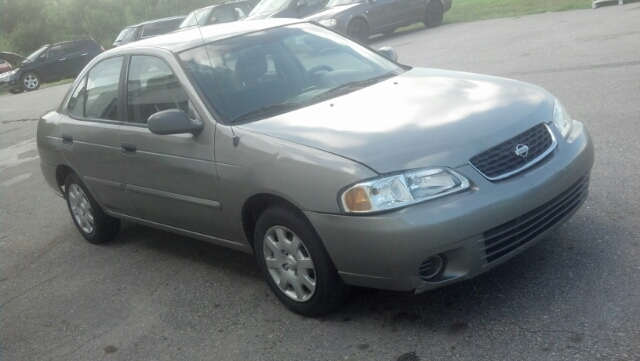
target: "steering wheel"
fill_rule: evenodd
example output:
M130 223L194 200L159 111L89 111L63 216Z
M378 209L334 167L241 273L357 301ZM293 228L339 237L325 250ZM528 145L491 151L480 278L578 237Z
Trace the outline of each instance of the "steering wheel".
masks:
M310 68L305 74L305 78L308 80L311 80L314 74L320 71L328 71L326 72L334 71L332 70L334 69L327 65L321 65Z

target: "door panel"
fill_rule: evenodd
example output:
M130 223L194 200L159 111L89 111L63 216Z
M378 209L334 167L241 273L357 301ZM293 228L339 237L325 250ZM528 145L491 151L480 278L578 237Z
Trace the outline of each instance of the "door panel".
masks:
M127 184L126 188L142 217L147 220L208 235L216 235L216 224L220 219L219 189L214 158L214 127L206 124L202 132L198 134L159 135L151 133L145 125L148 117L158 111L177 108L182 110L194 119L200 118L191 105L188 97L175 75L164 60L153 56L138 55L131 58L127 88L127 110L128 122L121 127L122 140L125 150L120 154Z
M369 24L371 29L371 33L375 33L375 30L386 26L395 23L395 13L397 6L397 0L375 0L370 4L370 8L366 12L369 19Z
M138 216L133 203L125 192L124 175L121 168L120 159L121 148L120 123L117 114L117 92L123 58L117 57L102 61L92 68L86 76L81 80L73 91L67 106L68 115L62 117L59 123L59 127L63 144L63 153L67 161L88 187L92 194L103 206L112 211L133 216Z

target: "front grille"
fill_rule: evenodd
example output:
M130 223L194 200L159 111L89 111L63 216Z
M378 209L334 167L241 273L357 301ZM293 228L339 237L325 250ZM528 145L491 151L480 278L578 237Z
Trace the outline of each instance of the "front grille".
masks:
M546 124L542 123L490 149L471 158L469 163L484 176L488 179L493 181L503 179L530 167L542 159L552 151L556 147L556 142L550 130ZM519 146L521 149L521 155L518 155L516 151ZM529 147L525 155L524 146Z
M523 215L504 224L483 233L484 248L482 250L485 254L486 261L490 263L506 255L516 249L524 245L555 225L577 210L586 199L588 194L589 176L585 175L577 182L554 199L539 207Z

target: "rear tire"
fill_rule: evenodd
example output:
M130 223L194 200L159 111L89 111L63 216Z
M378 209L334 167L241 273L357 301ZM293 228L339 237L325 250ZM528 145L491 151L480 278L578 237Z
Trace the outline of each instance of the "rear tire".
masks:
M431 0L427 5L424 23L425 27L430 28L439 26L442 24L444 12L444 8L442 2L439 0Z
M75 225L85 239L89 242L95 244L99 244L107 242L113 239L119 231L121 220L106 215L102 210L79 177L74 173L70 173L65 180L65 196L70 214Z
M340 306L348 296L351 288L343 282L318 236L309 222L296 212L287 207L281 206L273 206L262 213L257 222L254 237L255 242L254 247L259 267L272 291L281 302L292 311L304 316L320 316L328 313Z
M23 75L21 79L21 84L24 90L28 92L36 90L40 87L40 80L39 76L35 73L31 72L28 72Z

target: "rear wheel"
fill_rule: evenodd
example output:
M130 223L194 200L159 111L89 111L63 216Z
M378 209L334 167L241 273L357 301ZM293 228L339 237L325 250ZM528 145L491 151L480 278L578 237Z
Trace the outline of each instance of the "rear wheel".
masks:
M347 29L347 35L351 38L362 43L367 43L369 38L369 28L367 24L363 19L359 19L352 20Z
M425 19L423 22L425 26L429 28L436 27L442 24L443 19L444 9L442 2L439 0L431 0L427 5Z
M99 244L107 242L114 238L119 231L121 221L106 215L89 192L85 185L75 173L71 173L66 177L65 184L65 195L70 213L75 225L85 239L91 243Z
M36 90L40 87L40 80L39 76L35 73L31 72L28 72L22 76L21 83L24 90L28 92Z
M350 287L344 284L317 235L307 220L290 209L282 206L276 206L266 210L257 221L254 238L255 242L255 252L259 267L264 275L270 288L282 303L294 312L306 316L318 316L326 314L339 306L349 294Z

